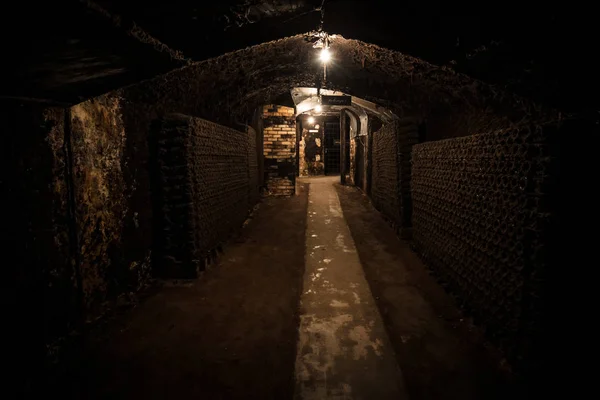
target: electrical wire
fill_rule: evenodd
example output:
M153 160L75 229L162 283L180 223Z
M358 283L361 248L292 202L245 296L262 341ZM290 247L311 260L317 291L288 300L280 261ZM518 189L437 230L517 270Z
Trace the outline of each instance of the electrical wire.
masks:
M326 0L322 0L322 1L321 5L319 9L321 13L321 19L320 21L319 32L322 32L323 30L324 23L325 9L324 7L325 3Z

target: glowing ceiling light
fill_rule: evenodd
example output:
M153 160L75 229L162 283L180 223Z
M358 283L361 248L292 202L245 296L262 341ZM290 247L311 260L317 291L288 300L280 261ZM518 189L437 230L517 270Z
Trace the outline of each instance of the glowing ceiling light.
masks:
M314 124L315 120L314 117L310 116L312 117L309 117L307 121L308 121L309 124Z
M317 112L321 112L322 111L322 107L321 105L317 105L315 108L316 113Z
M321 51L320 56L320 60L325 63L327 63L331 58L331 54L328 48L323 48Z

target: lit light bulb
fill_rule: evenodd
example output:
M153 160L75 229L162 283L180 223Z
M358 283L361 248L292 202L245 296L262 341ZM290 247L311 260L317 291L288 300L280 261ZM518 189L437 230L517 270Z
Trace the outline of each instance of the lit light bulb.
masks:
M320 56L320 60L326 63L331 60L331 54L329 50L330 49L324 48L321 51Z
M315 120L314 117L310 116L312 117L309 117L307 121L308 121L309 124L314 124Z
M322 111L322 107L321 105L317 105L315 108L316 113L317 112L321 112Z

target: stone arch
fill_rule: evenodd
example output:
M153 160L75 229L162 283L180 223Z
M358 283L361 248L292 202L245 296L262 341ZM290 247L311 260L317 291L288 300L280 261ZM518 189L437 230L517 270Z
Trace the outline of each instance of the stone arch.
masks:
M399 116L411 115L450 114L459 110L469 123L480 124L485 119L487 129L492 122L495 127L504 127L531 118L537 121L553 119L557 114L550 110L542 109L529 101L445 68L436 66L404 54L359 41L332 35L331 45L333 60L328 70L327 89L341 91L386 107ZM316 87L321 69L310 36L306 34L265 43L192 64L145 82L122 89L119 94L136 103L158 104L161 108L212 119L220 123L229 124L247 119L257 107L266 104L295 87ZM490 113L497 116L490 122Z

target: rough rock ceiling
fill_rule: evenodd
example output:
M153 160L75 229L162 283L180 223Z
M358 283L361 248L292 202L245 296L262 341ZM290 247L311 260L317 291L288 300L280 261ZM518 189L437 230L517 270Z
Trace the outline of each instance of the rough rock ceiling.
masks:
M433 1L409 2L404 3L386 0L325 0L324 30L414 55L438 65L446 65L458 71L565 109L579 109L600 104L593 94L600 88L595 52L597 46L596 17L590 6L573 0L568 5L547 3L540 8L532 3L503 1L498 8L486 3L485 12L474 16L473 9L460 13L460 1L447 2L445 8ZM225 52L316 29L321 21L320 0L227 0L210 3L183 0L157 1L150 7L142 0L119 1L113 0L98 0L107 7L134 19L154 36L195 60L207 59Z
M328 70L326 89L340 91L387 108L399 116L453 115L467 124L469 130L461 129L461 134L553 121L559 118L560 113L513 94L508 93L449 69L441 68L417 58L371 44L336 36L331 38L331 47L335 55ZM308 35L297 35L228 53L218 57L198 62L148 81L111 93L129 103L159 105L161 112L178 112L201 117L215 122L234 127L247 120L260 105L278 103L281 94L290 98L290 89L294 87L315 87L322 78L322 67L315 57L316 51ZM191 99L182 103L181 99Z
M77 0L52 4L37 5L33 13L29 4L21 4L11 13L4 13L3 39L8 39L13 75L3 77L1 95L27 95L71 101L97 94L156 75L180 66L182 62L152 51L152 46L142 46L124 32L135 23L161 42L194 60L203 60L234 50L316 29L320 25L322 0L222 0L211 2L183 0L94 0L98 5L121 18L121 31L110 29ZM546 4L535 15L525 8L525 3L518 7L506 2L502 3L503 9L489 10L479 16L459 12L457 1L451 4L454 15L431 1L408 6L385 0L326 0L324 26L326 31L400 51L455 70L568 111L597 110L600 106L596 93L600 88L595 51L597 44L595 14L586 6L569 3L570 12L561 5Z

